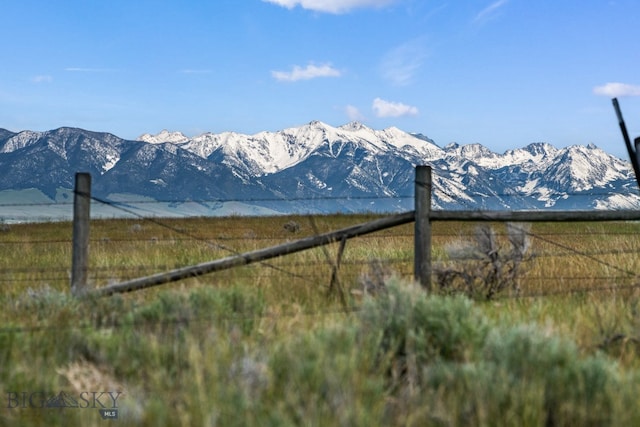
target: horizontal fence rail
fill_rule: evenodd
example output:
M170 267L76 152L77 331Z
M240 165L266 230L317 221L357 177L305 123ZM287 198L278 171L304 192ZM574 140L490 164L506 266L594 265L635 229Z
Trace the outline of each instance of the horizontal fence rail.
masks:
M315 236L280 245L241 254L221 259L150 276L104 287L93 291L94 295L102 296L133 291L210 273L262 261L273 258L344 240L404 224L414 221L415 216L413 211L394 216Z
M294 279L294 275L286 270L296 270L295 280L317 285L317 277L300 268L299 262L288 256L271 266L263 261L333 243L340 243L352 238L369 239L376 245L384 244L385 238L401 238L407 242L414 241L413 249L383 260L397 268L400 276L409 280L414 279L429 289L435 277L431 269L432 248L454 239L473 239L472 229L467 227L433 227L439 222L575 222L640 221L640 211L633 210L603 211L562 211L546 210L512 211L432 210L430 192L439 190L431 187L430 177L418 175L429 172L431 168L418 166L416 170L415 210L324 233L313 230L312 236L289 242L294 233L274 237L270 234L252 234L229 237L219 230L194 228L197 232L184 230L167 219L139 216L137 224L126 223L122 229L88 237L88 226L78 230L82 243L74 236L73 241L60 232L49 239L34 233L27 243L38 252L62 251L67 244L76 253L76 248L98 250L103 254L117 249L119 244L130 242L144 250L157 251L194 244L212 250L214 260L198 263L192 259L157 262L142 255L136 263L106 267L97 262L88 264L89 256L76 257L71 268L64 263L48 268L14 266L9 263L0 266L0 288L15 283L17 287L30 288L47 283L55 284L68 283L72 273L74 295L90 294L104 296L137 290L255 263L274 268L257 270L241 270L224 273L220 277L260 278L288 274ZM558 280L568 284L566 292L575 292L582 281L586 290L610 289L613 280L621 287L635 288L635 268L620 268L616 266L620 254L640 257L640 242L632 227L615 226L604 228L585 225L576 240L588 235L602 235L603 242L615 234L625 243L624 248L603 244L571 250L571 241L564 246L553 243L554 228L530 235L538 240L536 259L579 256L588 262L599 262L603 268L592 277L563 275L527 277L523 280L545 283ZM366 269L371 260L365 252L338 259L337 265L316 258L308 264L338 269L350 280L358 281L357 273ZM0 230L0 246L10 252L21 243L9 230L15 226L17 230L21 225L4 224L5 231ZM135 230L141 225L157 231L157 237L145 238ZM387 230L382 238L375 232L414 222L415 228L399 227L398 232ZM75 191L80 200L86 201L91 189ZM531 296L544 295L544 291L531 289ZM572 230L558 229L561 234L572 235ZM78 217L86 221L89 216L79 212ZM436 252L437 262L441 262L441 252ZM88 280L97 287L89 289ZM207 259L206 254L196 260ZM251 248L266 246L256 251ZM559 287L554 292L565 292Z
M341 241L340 258L346 240L388 228L415 222L414 235L414 279L426 289L430 291L432 277L431 242L432 236L431 225L432 221L480 221L503 222L550 222L573 221L623 221L640 220L640 211L459 211L431 210L432 185L431 168L427 166L417 166L416 170L415 189L415 210L401 214L327 233L321 234L291 242L195 265L176 269L95 289L92 293L99 296L104 296L143 289L163 284L262 261L336 242Z

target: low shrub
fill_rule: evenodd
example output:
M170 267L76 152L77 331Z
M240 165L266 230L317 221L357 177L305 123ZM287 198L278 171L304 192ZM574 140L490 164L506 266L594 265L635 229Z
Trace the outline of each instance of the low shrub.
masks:
M122 425L229 425L258 426L311 425L362 426L390 425L451 426L573 426L640 425L637 401L640 372L630 368L623 370L604 353L585 353L574 342L536 324L510 324L484 316L481 303L460 295L429 295L416 285L390 278L382 292L364 296L360 311L312 320L305 316L292 318L259 317L267 311L260 296L240 289L194 288L187 292L165 291L144 302L122 297L80 301L46 294L53 302L43 306L38 298L25 297L30 309L42 310L55 322L70 318L62 327L42 330L0 332L0 363L11 368L0 371L2 390L83 390L89 376L100 379L99 388L123 388ZM45 411L15 410L0 414L0 423L31 425L82 425L100 423L97 413L64 408L65 418Z
M474 353L478 351L488 332L488 324L482 315L473 307L473 303L463 296L455 296L451 297L438 295L427 296L417 285L391 282L387 286L387 291L365 301L360 317L363 330L378 339L377 350L377 359L388 365L386 369L391 381L396 386L400 383L421 383L421 366L441 361L452 361L463 362L470 359Z
M506 291L510 291L516 294L519 292L519 279L522 273L522 263L531 256L528 253L530 248L529 225L506 223L508 245L501 244L494 229L486 225L477 226L473 240L463 240L450 243L445 249L449 259L434 266L434 270L436 283L444 293L462 293L472 298L480 298L489 300Z
M409 419L416 425L618 425L618 419L639 418L638 411L625 409L618 402L633 400L638 386L623 377L613 361L601 354L583 355L573 342L533 325L514 325L492 324L469 299L461 296L427 295L408 284L388 284L388 292L366 302L361 314L363 331L378 335L378 363L385 364L380 368L387 375L388 415L392 420Z

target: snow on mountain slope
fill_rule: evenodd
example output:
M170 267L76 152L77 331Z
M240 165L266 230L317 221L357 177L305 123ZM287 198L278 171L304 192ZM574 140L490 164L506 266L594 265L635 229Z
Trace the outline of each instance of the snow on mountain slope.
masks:
M518 165L529 170L536 169L540 169L542 165L547 164L557 155L558 149L546 143L533 143L523 148L509 150L502 154L497 154L480 144L470 144L462 146L454 143L448 145L445 149L450 156L462 158L474 161L480 166L491 169L498 169L508 165Z
M292 166L304 158L320 144L324 143L323 130L324 124L313 122L302 127L286 129L279 132L270 132L266 131L251 135L247 135L234 132L225 132L217 134L207 133L197 136L183 143L180 147L206 159L213 156L229 166L244 174L259 176L277 171ZM149 137L148 141L156 137Z
M124 140L108 133L94 132L87 131L75 128L65 127L42 133L39 137L46 141L48 149L57 154L63 159L72 163L79 162L86 162L91 165L91 169L95 168L99 170L101 174L105 173L116 165L120 159L122 149Z
M432 143L416 137L395 127L391 127L380 131L376 131L376 135L381 139L396 149L401 150L405 152L414 154L423 161L442 158L444 155L444 150Z
M530 144L523 148L506 151L502 157L503 162L511 164L522 164L530 162L539 165L556 156L559 150L548 143L539 142Z
M21 149L34 143L38 140L42 134L41 132L26 131L22 131L12 136L6 141L4 145L0 147L0 153L9 153Z
M610 186L613 182L632 178L630 168L627 163L613 157L593 145L583 146L575 145L560 151L561 155L557 156L549 167L545 175L546 181L556 188L566 191L585 191L594 188L603 188Z
M53 198L58 188L72 188L75 171L89 171L95 178L95 194L101 197L116 193L129 193L161 200L241 200L259 207L283 212L396 211L412 209L414 166L428 163L433 169L433 207L443 209L608 209L640 207L640 196L630 164L614 157L592 145L557 148L545 143L535 143L499 154L480 144L460 145L453 143L441 148L424 135L407 133L395 127L376 131L356 121L335 128L317 120L301 126L247 135L234 132L206 133L190 138L178 132L163 131L156 135L144 134L136 141L124 140L113 135L72 128L62 128L45 132L11 132L0 129L0 191L36 188Z
M276 172L294 166L322 147L326 147L331 155L339 156L347 144L354 144L374 154L394 152L401 152L412 158L417 162L442 157L445 152L434 144L420 139L397 128L389 128L378 132L356 121L337 128L318 121L313 121L304 126L288 128L277 132L264 131L253 135L247 135L233 132L213 133L205 133L186 141L178 137L182 149L190 151L206 159L217 153L216 157L235 169L243 173L259 176ZM138 139L150 143L170 142L174 139L171 135L181 134L164 131L157 135L146 134Z
M335 164L334 168L345 168L349 173L342 178L353 191L367 193L372 191L385 195L399 194L408 190L396 188L395 177L403 176L399 181L408 181L398 168L407 168L390 159L401 159L411 165L430 164L434 167L434 175L442 177L438 196L445 207L456 203L471 207L488 207L512 208L523 206L529 208L554 206L572 193L588 191L595 188L621 188L622 183L629 183L633 178L629 164L606 153L594 146L580 146L558 149L546 143L535 143L499 154L480 144L459 145L454 142L441 149L424 135L413 135L394 127L381 130L374 130L357 121L334 127L318 121L313 121L305 125L274 132L261 132L254 135L245 135L233 132L202 134L186 142L180 142L180 147L206 159L224 164L246 183L255 178L280 173L290 168L298 167L311 169L286 175L301 187L328 192L340 187L342 192L351 191L332 181L335 174L328 171L320 173L317 169L327 165ZM168 140L170 132L146 139L153 141ZM322 162L307 162L313 156L321 156Z
M138 140L153 144L167 143L180 144L189 141L189 138L184 135L180 132L170 132L165 129L160 132L159 134L153 135L146 133L140 136Z

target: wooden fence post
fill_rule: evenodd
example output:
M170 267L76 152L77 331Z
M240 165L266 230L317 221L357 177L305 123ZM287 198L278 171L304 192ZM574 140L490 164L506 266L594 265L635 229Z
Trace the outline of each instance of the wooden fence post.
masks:
M89 233L90 205L91 195L91 175L88 173L76 173L75 178L74 203L73 226L72 259L71 286L71 292L73 296L83 296L87 291L88 261Z
M418 165L415 170L415 221L414 244L414 278L427 291L431 291L431 224L430 220L431 198L432 179L430 166L422 166Z

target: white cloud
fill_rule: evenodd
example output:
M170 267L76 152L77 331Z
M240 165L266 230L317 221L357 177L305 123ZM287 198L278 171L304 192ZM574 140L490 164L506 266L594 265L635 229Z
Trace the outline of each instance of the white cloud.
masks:
M357 107L350 105L345 106L345 111L350 121L361 121L365 120L365 116L361 113Z
M41 83L49 83L53 81L53 77L49 75L37 75L39 76L35 76L30 80L34 83L40 84Z
M372 105L372 108L375 113L377 117L393 117L410 116L414 116L418 114L418 110L415 106L411 106L403 104L403 103L387 101L380 98L375 98Z
M498 9L499 9L508 3L509 0L497 0L484 9L478 13L474 19L474 22L482 22L486 21L495 15Z
M398 1L399 0L262 0L271 3L291 9L297 6L313 11L337 14L345 13L357 8L377 8L386 6Z
M596 86L593 90L594 94L599 95L611 97L636 96L640 96L640 86L616 82L610 82L600 86Z
M425 48L426 40L423 38L418 38L407 42L395 48L387 53L383 58L380 66L383 77L391 81L393 84L401 86L407 85L412 82L413 77L422 65L427 55Z
M310 64L303 68L297 65L292 68L292 71L272 71L271 73L274 78L279 81L285 81L292 82L300 80L307 80L322 77L339 77L342 73L328 64L318 66Z

